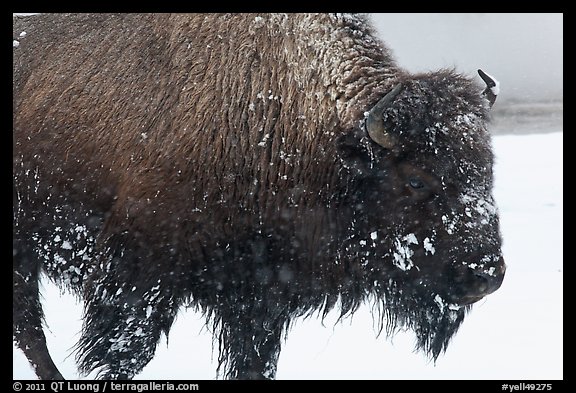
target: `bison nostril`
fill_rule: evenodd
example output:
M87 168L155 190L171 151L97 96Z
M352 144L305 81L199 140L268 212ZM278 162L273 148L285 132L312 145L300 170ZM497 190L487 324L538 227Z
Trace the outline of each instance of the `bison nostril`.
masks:
M475 282L476 289L478 294L483 294L487 293L490 286L489 282L490 280L485 274L476 272L474 274L477 278Z
M503 280L504 274L504 268L500 269L499 267L497 274L494 270L482 271L475 271L474 274L477 278L476 283L477 281L476 288L480 294L487 295L497 290L501 285Z

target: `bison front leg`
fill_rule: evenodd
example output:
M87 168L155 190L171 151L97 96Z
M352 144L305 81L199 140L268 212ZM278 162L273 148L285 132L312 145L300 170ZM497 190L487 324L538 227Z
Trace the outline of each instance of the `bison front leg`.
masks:
M286 320L271 309L264 307L259 299L255 298L251 304L236 303L234 307L226 307L218 311L220 318L220 364L225 366L225 377L229 379L275 379L277 364L281 346L281 339L286 327Z
M87 374L98 369L98 377L102 379L131 379L143 369L153 357L162 331L167 333L174 319L177 307L159 280L154 283L128 281L120 283L111 276L107 276L103 281L92 283L86 297L85 317L81 339L78 344L78 358L80 371Z

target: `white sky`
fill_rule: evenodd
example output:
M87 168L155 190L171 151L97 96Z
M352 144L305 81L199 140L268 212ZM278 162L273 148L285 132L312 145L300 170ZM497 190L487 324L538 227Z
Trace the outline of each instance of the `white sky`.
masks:
M501 83L501 94L498 99L501 102L506 100L537 101L559 99L563 98L563 14L539 13L526 14L514 13L449 13L407 14L396 13L392 14L373 14L375 24L383 39L392 50L399 64L414 72L455 66L461 72L474 76L479 67L497 78Z

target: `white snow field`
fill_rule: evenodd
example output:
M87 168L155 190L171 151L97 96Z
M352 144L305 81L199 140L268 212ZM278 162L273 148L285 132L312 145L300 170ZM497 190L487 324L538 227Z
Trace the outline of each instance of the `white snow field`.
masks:
M500 289L475 305L465 320L445 354L435 364L419 353L414 353L414 335L410 332L402 332L389 341L383 334L377 339L368 304L350 318L336 324L337 314L333 311L323 323L316 316L296 323L290 332L280 355L277 379L479 379L534 380L563 379L563 133L561 124L542 129L541 133L497 135L493 141L496 156L495 179L495 197L499 207L504 244L504 254L508 267L506 277ZM201 316L190 309L181 312L173 327L168 344L164 337L160 343L155 357L136 379L216 379L217 350ZM78 338L81 325L81 307L71 295L60 296L58 289L45 280L43 289L47 327L46 332L51 355L65 377L72 379L89 378L77 374L71 349ZM34 379L35 375L23 354L14 346L13 355L13 379Z

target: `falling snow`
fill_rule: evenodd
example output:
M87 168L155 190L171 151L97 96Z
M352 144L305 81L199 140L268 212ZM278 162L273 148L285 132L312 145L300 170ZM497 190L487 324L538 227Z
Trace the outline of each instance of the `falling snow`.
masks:
M399 236L395 241L395 248L393 251L395 265L402 270L408 270L412 268L413 264L411 258L414 252L415 247L423 247L427 253L434 254L436 250L434 246L432 237L427 237L423 239L421 245L413 232L407 235ZM471 193L461 194L460 201L467 205L464 214L470 218L476 217L479 224L487 224L496 215L496 209L494 203ZM90 245L94 239L88 238L87 231L85 226L77 225L72 231L65 231L54 236L53 242L59 243L61 250L73 250L73 245L75 240L86 239ZM556 204L548 205L542 204L533 209L538 212L544 211L548 214L550 209L554 211L561 210L562 202L555 199L557 196L553 194L553 198ZM117 338L110 340L114 342L113 350L124 351L125 347L130 341L129 337L122 335ZM446 215L441 218L449 233L453 231L458 222L458 217ZM458 306L451 304L447 304L438 294L433 300L442 311L445 307L451 310L455 310ZM57 253L49 256L47 253L38 252L46 258L51 258L55 263L64 265L66 262L64 257ZM14 376L22 378L22 373L25 378L26 368L18 369L15 363L14 370ZM503 208L503 217L505 217L514 211L514 207L500 204ZM153 299L158 296L158 287L154 287L150 293L145 294L149 299ZM170 367L163 367L168 379L174 377L174 369ZM262 17L255 17L253 25L257 28L261 27L264 22ZM80 256L84 255L88 255L88 245L84 249L76 251L76 255ZM69 272L77 275L81 273L80 269L70 266L68 269ZM142 327L134 327L133 334L137 336L142 334ZM147 319L152 313L152 307L148 305L145 310ZM459 121L466 122L474 121L465 114ZM267 133L258 145L264 146L269 137ZM371 240L375 240L379 237L377 232L373 232L369 234ZM268 94L267 99L277 99L276 95ZM14 40L13 47L17 48L21 42ZM360 245L367 245L367 240L360 240ZM265 99L265 96L259 93L259 99ZM493 267L487 273L494 274ZM23 32L19 36L23 37L27 34ZM439 130L443 129L441 124L438 124ZM532 343L533 347L537 347L538 343ZM558 256L552 251L552 257ZM414 368L410 368L410 372L414 373ZM64 374L73 375L72 371ZM145 372L141 377L146 378ZM519 225L516 229L522 230ZM70 316L66 315L67 322ZM334 370L331 370L332 374L334 376ZM514 145L518 142L514 140ZM190 340L189 335L186 340ZM395 374L396 379L399 374ZM197 358L203 358L201 355ZM560 235L557 239L561 239ZM321 356L320 352L317 356ZM556 139L553 140L558 143ZM546 321L540 323L546 323Z

